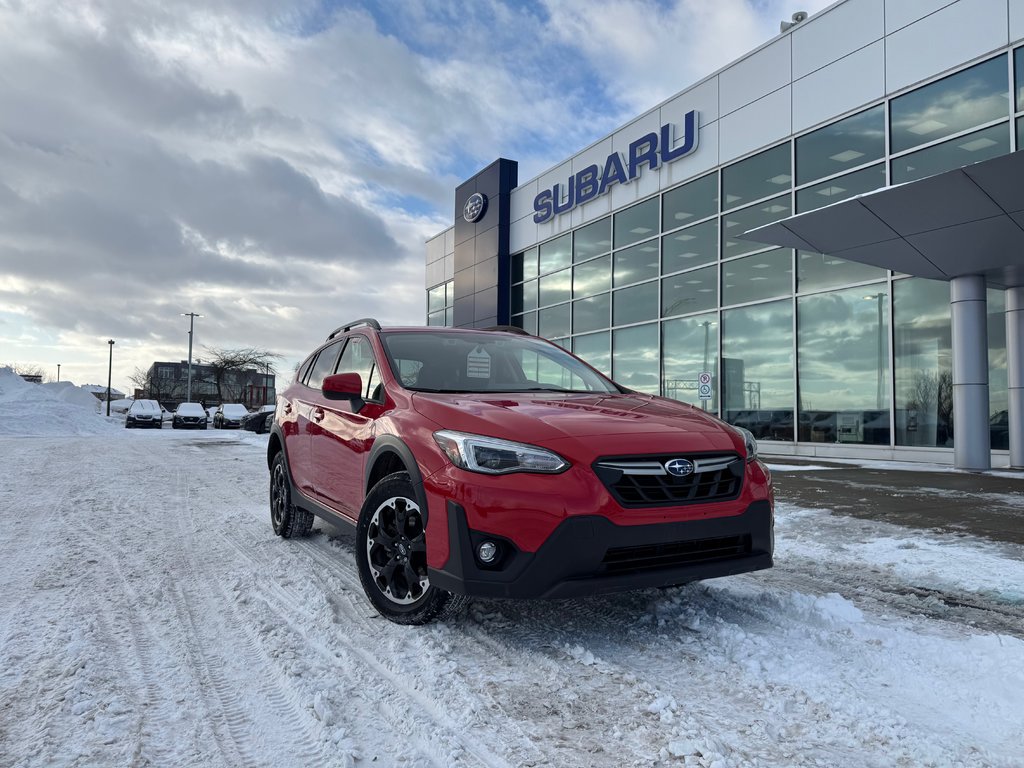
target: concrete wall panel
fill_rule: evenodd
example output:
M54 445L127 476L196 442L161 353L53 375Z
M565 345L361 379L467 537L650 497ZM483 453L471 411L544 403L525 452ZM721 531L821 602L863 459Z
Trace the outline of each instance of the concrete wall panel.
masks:
M791 87L787 86L721 119L719 132L720 148L720 162L725 163L754 150L773 143L792 133L792 108Z
M786 35L746 58L737 62L719 74L720 88L720 113L726 115L775 91L791 82L791 35Z
M793 130L798 132L823 122L829 121L835 116L881 98L885 95L885 73L884 42L878 41L793 83ZM843 87L837 87L837 83L842 83Z
M808 23L796 27L792 33L793 78L801 78L882 38L884 34L884 0L850 0L813 17Z

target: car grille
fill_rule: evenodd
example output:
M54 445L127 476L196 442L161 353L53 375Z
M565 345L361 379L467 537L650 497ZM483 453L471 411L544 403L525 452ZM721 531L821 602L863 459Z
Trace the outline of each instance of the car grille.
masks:
M674 567L723 559L739 557L750 554L752 547L750 535L733 536L690 541L670 542L648 545L614 548L607 550L603 562L607 573L625 573Z
M741 490L745 465L743 459L735 454L711 454L689 455L674 454L653 456L609 457L600 459L592 465L595 472L618 503L627 508L670 506L724 501L736 498ZM694 471L685 477L670 475L665 468L666 462L683 457L693 463Z

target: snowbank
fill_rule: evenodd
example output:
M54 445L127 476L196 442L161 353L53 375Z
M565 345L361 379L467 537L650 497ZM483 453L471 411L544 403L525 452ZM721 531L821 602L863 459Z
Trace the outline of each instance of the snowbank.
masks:
M0 436L56 436L101 434L121 426L119 422L99 414L99 403L90 392L69 382L39 385L26 382L9 368L0 368Z

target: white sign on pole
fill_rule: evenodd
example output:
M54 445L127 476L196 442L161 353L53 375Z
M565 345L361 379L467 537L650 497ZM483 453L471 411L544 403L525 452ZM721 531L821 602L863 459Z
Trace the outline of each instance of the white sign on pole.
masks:
M711 374L708 372L701 372L698 377L698 396L700 400L710 400L712 397Z

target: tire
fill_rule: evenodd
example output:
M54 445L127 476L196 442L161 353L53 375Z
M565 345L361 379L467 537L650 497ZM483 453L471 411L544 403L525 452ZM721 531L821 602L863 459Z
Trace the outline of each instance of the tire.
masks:
M378 482L367 496L362 508L356 530L356 558L360 579L366 596L382 616L398 624L421 625L453 615L466 599L428 584L425 534L420 506L416 501L409 475L405 471L388 475Z
M310 532L314 519L312 514L293 505L291 501L291 488L283 452L277 452L271 465L270 482L270 502L271 522L275 533L283 538L289 538L306 536Z

